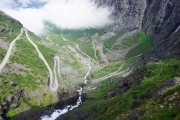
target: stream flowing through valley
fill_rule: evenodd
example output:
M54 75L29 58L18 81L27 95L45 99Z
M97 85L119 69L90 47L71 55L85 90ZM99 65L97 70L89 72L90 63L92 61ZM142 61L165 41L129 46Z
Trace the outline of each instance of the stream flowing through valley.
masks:
M82 102L82 88L81 86L79 90L76 91L79 93L79 96L77 100L75 105L68 105L65 107L63 108L65 109L60 109L54 110L54 111L50 116L48 115L41 116L41 120L57 120L55 119L62 115L67 113L68 111L73 110L73 109L78 107ZM87 73L84 78L85 78L85 84L87 81L87 77L90 73L91 69L91 66L89 66L89 69Z
M43 120L54 120L58 118L60 116L67 113L69 111L73 110L73 109L78 107L82 102L82 90L83 90L81 86L79 90L77 90L77 91L79 95L78 99L77 100L75 105L68 105L65 107L63 108L65 109L60 109L54 110L54 111L50 116L48 115L42 115L40 119ZM60 73L60 65L59 67L60 62L60 58L57 56L55 56L54 59L54 69L53 71L55 75L54 75L57 80L56 75L56 67L58 63L57 71L58 71L59 78L61 78ZM88 68L88 70L84 78L85 79L84 83L86 84L88 79L87 77L90 73L92 68L91 67L90 63L89 63L85 60L81 60L85 63L83 64L86 64ZM79 58L79 55L78 56Z

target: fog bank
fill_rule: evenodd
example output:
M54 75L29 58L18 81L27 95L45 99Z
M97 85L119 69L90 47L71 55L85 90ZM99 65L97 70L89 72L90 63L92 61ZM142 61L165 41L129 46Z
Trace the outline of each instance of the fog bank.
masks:
M0 1L0 9L18 20L28 29L38 34L42 32L44 28L44 23L48 21L60 28L66 29L97 28L103 27L112 23L113 22L110 18L111 11L110 8L106 7L97 7L97 6L93 1L89 0L4 0Z

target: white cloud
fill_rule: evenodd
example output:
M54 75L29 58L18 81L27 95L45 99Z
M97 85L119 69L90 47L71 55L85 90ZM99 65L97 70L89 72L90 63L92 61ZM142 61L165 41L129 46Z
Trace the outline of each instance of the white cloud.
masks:
M5 10L6 12L7 13L18 20L22 23L24 27L32 31L37 34L41 33L43 31L44 25L43 23L45 16L43 11L39 9L30 9L32 8L22 9L22 8L18 10L18 11L10 9L7 9Z
M2 0L7 2L1 2L0 0L0 6L3 4L7 6L11 4L11 7L0 8L1 9L7 13L21 22L25 27L34 32L38 34L42 31L44 27L43 23L44 21L48 21L58 26L58 27L72 29L89 28L93 28L102 27L107 25L111 23L113 21L108 17L111 13L109 8L106 7L102 8L104 7L97 8L95 4L89 0L19 0L18 3L21 3L22 6L19 8L12 7L13 5L12 6L13 3L6 4L11 0ZM39 8L23 8L24 5L25 6L32 3L33 2L37 2L35 3L42 2L47 2L43 7Z

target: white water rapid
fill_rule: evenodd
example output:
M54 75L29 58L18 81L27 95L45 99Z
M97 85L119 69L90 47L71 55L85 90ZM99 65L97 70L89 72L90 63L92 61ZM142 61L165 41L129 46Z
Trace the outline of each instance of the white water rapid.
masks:
M68 111L73 110L73 109L78 107L82 102L82 86L79 91L78 89L79 97L75 105L68 105L63 109L62 110L60 109L54 111L50 116L46 115L41 117L41 120L54 120L60 116L67 113Z

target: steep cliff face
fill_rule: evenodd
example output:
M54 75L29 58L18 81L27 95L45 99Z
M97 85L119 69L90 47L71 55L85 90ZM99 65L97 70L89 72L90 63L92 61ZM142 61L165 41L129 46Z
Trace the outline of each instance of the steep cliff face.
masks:
M180 25L180 1L178 0L141 0L137 1L129 0L99 0L101 1L97 1L98 5L104 6L108 6L107 5L111 7L113 11L112 18L114 19L115 23L110 27L110 31L117 32L117 31L126 30L142 29L152 39L153 43L152 47L155 52L153 55L159 58L162 58L170 56L179 54L180 52L178 46L180 46L180 31L179 33Z
M148 0L147 3L147 7L145 11L142 27L143 29L146 33L148 35L152 38L153 42L153 47L155 52L157 56L161 57L165 57L179 54L180 52L179 48L180 44L180 21L180 1L178 0Z
M112 17L113 18L115 22L113 26L114 27L110 27L110 31L116 32L119 31L126 29L130 30L139 29L141 28L143 16L144 16L144 12L146 7L146 1L144 0L140 0L136 1L132 0L100 0L96 1L98 5L103 6L110 6L113 12Z

